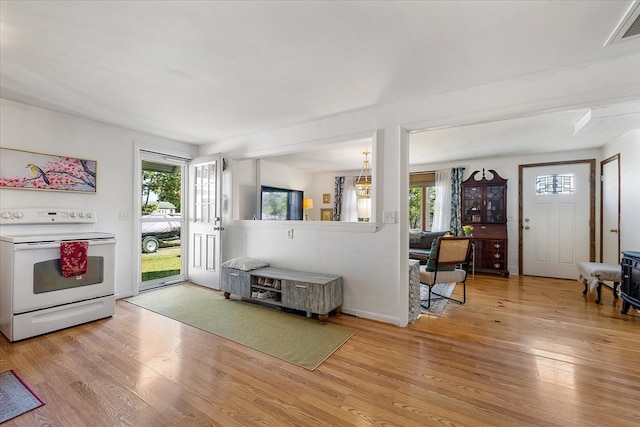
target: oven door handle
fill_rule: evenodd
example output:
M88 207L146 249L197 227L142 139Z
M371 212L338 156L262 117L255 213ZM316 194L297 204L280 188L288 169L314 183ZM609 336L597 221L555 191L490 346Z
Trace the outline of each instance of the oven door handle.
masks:
M60 240L55 242L29 243L18 243L14 244L14 251L25 250L57 249L60 247ZM116 239L103 239L99 240L88 240L90 247L94 246L109 245L113 245L116 243Z

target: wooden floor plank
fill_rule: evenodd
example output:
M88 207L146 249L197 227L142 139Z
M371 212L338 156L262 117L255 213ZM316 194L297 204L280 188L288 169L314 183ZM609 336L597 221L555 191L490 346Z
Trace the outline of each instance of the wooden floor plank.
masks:
M469 280L467 305L448 304L442 316L423 316L407 329L344 314L330 318L328 322L355 328L358 332L313 372L119 300L114 317L14 343L0 337L0 370L14 369L48 404L2 425L7 427L47 425L216 426L351 426L374 425L397 426L541 426L640 426L640 313L632 309L627 316L620 313L621 302L614 300L610 292L603 291L603 304L595 305L593 293L583 297L581 285L574 281L515 276L507 278L477 275Z

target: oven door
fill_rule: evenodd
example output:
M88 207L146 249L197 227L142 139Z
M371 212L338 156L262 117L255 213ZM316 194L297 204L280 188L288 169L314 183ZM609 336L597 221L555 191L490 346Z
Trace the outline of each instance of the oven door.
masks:
M28 243L17 243L13 245L13 313L18 314L41 309L94 298L113 295L115 291L115 239L102 239L98 240L89 240L89 245L87 253L88 261L88 268L85 275L65 278L60 271L60 242Z

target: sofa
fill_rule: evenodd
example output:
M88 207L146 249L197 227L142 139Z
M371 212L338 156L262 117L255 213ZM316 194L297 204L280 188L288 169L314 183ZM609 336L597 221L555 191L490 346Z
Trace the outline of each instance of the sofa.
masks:
M429 257L433 240L446 234L449 231L433 231L429 232L421 231L410 231L409 236L409 258L412 259L419 260L421 265L425 265Z

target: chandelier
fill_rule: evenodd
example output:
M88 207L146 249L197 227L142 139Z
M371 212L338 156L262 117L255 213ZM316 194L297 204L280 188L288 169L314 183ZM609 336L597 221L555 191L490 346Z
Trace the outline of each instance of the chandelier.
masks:
M357 198L371 198L372 178L372 171L369 162L368 157L369 151L363 152L365 159L363 165L359 175L356 180L356 194Z

